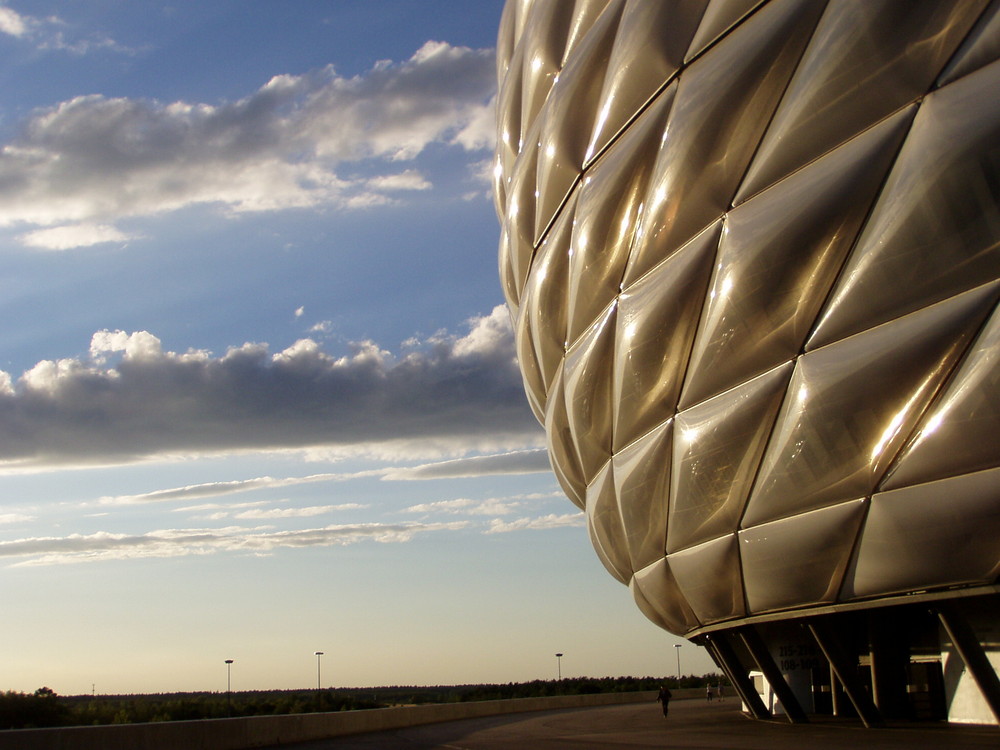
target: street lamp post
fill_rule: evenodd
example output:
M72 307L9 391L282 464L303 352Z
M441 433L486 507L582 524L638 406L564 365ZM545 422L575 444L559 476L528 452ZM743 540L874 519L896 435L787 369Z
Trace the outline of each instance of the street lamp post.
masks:
M680 679L681 675L680 666L680 649L682 648L682 644L674 644L677 662L677 684L680 688Z
M563 653L556 653L555 655L557 659L557 672L558 680L561 681L561 658L563 655Z
M317 657L317 690L320 691L321 689L321 657L325 653L321 651L317 651L313 654Z
M226 659L225 662L227 666L227 714L231 715L231 666L234 661L233 659Z

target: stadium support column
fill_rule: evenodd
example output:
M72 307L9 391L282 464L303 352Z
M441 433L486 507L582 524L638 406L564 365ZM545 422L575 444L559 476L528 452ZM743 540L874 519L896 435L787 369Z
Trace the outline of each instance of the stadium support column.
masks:
M870 728L883 726L884 723L878 709L866 692L857 674L856 665L841 644L834 631L823 618L814 618L806 622L807 627L827 659L865 726Z
M764 704L750 678L747 670L741 662L732 646L728 641L725 633L715 633L703 636L704 643L718 665L723 669L739 696L755 719L771 719L771 713Z
M804 710L785 679L756 629L752 626L745 626L739 629L740 636L751 655L781 703L788 718L791 723L807 723L808 719Z
M869 618L869 637L872 683L872 694L876 705L883 716L890 718L906 718L909 713L909 705L907 699L907 667L909 660L909 643L906 637L908 631L901 617L890 611L873 612Z
M977 683L983 696L997 720L1000 721L1000 679L990 662L972 628L961 614L945 602L936 606L938 617L952 641L956 650Z

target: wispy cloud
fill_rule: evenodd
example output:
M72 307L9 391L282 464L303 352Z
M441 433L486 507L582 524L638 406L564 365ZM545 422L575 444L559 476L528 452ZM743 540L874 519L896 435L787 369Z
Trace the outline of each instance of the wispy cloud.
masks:
M0 33L34 45L38 50L55 50L80 55L99 50L104 50L131 55L135 51L99 32L87 34L75 34L64 20L57 16L50 15L43 18L21 13L6 5L0 5Z
M0 542L0 560L5 559L14 567L50 565L228 553L265 555L284 549L343 546L365 542L389 544L409 542L419 534L477 529L485 535L584 526L584 514L574 514L519 518L508 522L495 517L486 524L475 524L469 520L438 522L367 523L337 524L305 529L275 530L271 526L162 529L139 534L101 532L60 536L28 537ZM278 520L312 517L345 510L364 509L365 505L349 504L292 508L269 508L262 502L231 505L208 504L183 508L177 511L202 511L220 508L221 512L208 515L205 519ZM506 501L514 508L518 502L499 499L484 501L460 499L410 507L409 512L461 512L479 516L492 504L503 513ZM9 515L11 522L31 519L27 516ZM1 524L8 516L0 516Z
M319 482L336 481L344 481L362 478L366 476L379 476L382 472L376 470L346 474L326 473L298 477L276 478L267 476L248 479L206 483L158 490L132 495L104 496L97 501L102 505L129 505L164 502L183 502L198 498L217 497L263 489L280 488Z
M221 510L225 513L237 510L249 508L258 508L272 504L270 500L261 500L248 502L223 504L224 503L205 503L192 506L185 506L172 509L174 513L195 513Z
M446 500L414 505L405 508L403 512L410 513L452 513L467 512L472 508L478 507L478 501L466 498Z
M561 515L550 514L545 516L533 518L524 517L509 522L494 518L490 523L489 529L485 533L489 534L504 533L526 530L541 530L565 527L577 527L585 525L585 517L583 513L574 513Z
M220 103L165 102L91 95L77 97L35 113L20 129L22 135L0 148L0 226L31 225L42 228L22 235L20 241L33 247L67 248L75 239L80 246L119 237L113 223L124 218L160 214L197 204L217 206L234 213L329 206L347 209L368 207L398 200L403 193L430 189L431 183L410 163L431 144L444 144L479 154L492 144L493 53L429 41L406 62L378 64L365 74L349 78L338 76L332 66L303 75L279 75L242 100ZM27 28L25 19L1 5L0 26L10 33ZM80 227L102 227L101 232L83 231Z
M211 503L172 509L176 513L190 513L191 517L200 520L215 521L231 518L239 520L275 520L293 518L305 518L351 510L361 510L370 507L368 504L348 503L333 505L298 507L268 507L274 504L269 501L226 504Z
M243 511L234 514L234 518L243 519L268 519L291 518L310 517L348 510L363 509L366 505L350 503L337 505L312 506L293 508L285 508L255 509Z
M438 479L461 478L480 474L454 470L465 463L478 468L489 467L493 458L508 471L486 471L481 473L532 473L538 470L532 461L525 462L522 471L514 471L515 463L507 463L510 456L546 455L544 450L515 452L432 463L410 468L390 467L353 472L325 473L279 478L265 476L236 480L212 482L153 490L143 493L99 497L95 504L103 506L120 506L184 502L203 498L220 497L260 490L290 487L306 484L328 482L346 482L370 478L388 479L395 481L428 479L435 466L443 469L432 477ZM505 498L493 498L486 500L456 499L410 506L405 512L417 513L430 512L452 512L474 506L479 509L503 507L508 510L477 510L472 512L487 514L505 512L526 502L565 497L561 492L524 494ZM250 503L226 504L211 503L176 508L175 511L199 511L258 507L268 501L258 501ZM330 506L341 510L366 506L352 505Z
M15 381L0 372L0 460L38 465L123 462L150 456L321 447L360 452L381 445L386 454L427 455L444 447L452 454L541 444L541 431L525 402L506 309L498 307L489 315L471 321L467 336L440 336L398 358L369 341L357 344L352 355L336 358L325 353L317 342L307 338L273 355L264 344L245 344L217 357L206 351L169 352L150 333L99 332L93 339L90 357L42 361ZM136 502L170 498L170 492L187 497L251 489L255 480L167 491L165 496L134 496ZM496 459L499 463L532 461L542 471L540 453ZM471 475L456 472L454 465L441 476Z
M560 492L551 493L534 493L477 500L466 498L436 501L409 506L402 512L416 514L453 514L476 515L507 515L541 500L565 499L565 495Z
M409 513L436 514L490 515L490 516L510 514L524 505L521 501L497 498L483 500L459 499L430 502L414 505L407 508L403 511Z
M350 510L366 509L369 505L354 503L344 503L346 504L299 507L279 508L255 508L237 512L232 514L233 518L244 520L261 519L278 519L311 517Z
M0 558L25 558L13 566L34 566L157 557L173 557L231 552L267 554L282 548L343 546L368 541L383 543L404 543L423 533L461 530L468 526L467 522L457 521L446 523L431 523L330 525L320 528L285 531L274 531L236 527L213 529L183 529L154 531L139 535L116 534L103 532L87 535L74 534L63 537L39 537L0 542Z
M9 512L11 513L0 513L0 525L21 523L35 520L35 516L21 513Z
M388 480L414 480L470 477L494 475L534 473L552 471L546 449L535 450L517 451L494 455L469 457L420 465L415 467L396 468L387 471L384 478Z

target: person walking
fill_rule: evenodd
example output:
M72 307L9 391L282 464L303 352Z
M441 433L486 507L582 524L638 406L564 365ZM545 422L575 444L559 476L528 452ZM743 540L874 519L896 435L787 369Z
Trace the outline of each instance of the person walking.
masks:
M661 686L658 694L657 701L661 703L662 711L664 717L667 717L668 713L669 702L672 696L671 691L665 686Z

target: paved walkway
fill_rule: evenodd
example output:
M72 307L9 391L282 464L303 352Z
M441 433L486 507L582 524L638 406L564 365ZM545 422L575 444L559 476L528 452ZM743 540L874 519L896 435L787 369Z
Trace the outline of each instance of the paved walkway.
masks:
M866 730L855 720L822 719L806 725L792 725L784 721L757 722L742 715L735 698L718 704L694 700L673 702L668 719L661 716L658 704L650 703L496 716L285 746L300 750L524 750L573 750L668 748L675 750L839 750L857 747L866 750L963 750L967 748L1000 748L1000 728L926 723L897 724L885 729Z

